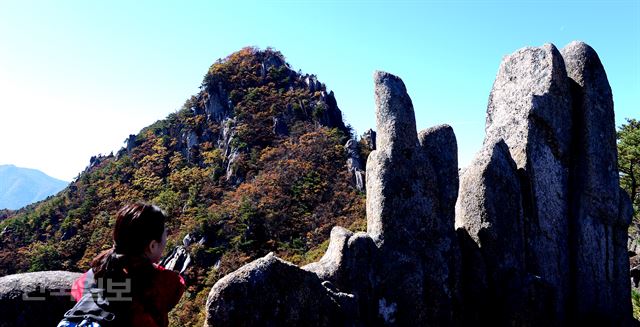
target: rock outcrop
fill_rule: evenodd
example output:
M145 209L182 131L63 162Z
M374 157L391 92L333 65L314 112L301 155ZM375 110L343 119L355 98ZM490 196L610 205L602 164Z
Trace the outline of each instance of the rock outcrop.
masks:
M316 274L301 269L276 257L272 253L245 266L219 280L214 286L207 301L207 324L218 326L257 326L261 325L298 326L350 326L357 316L357 312L353 295L337 292L323 284Z
M581 42L573 42L562 49L570 84L573 103L574 144L572 158L572 180L571 187L572 195L573 237L570 244L574 268L574 314L585 321L595 321L611 322L613 317L627 317L630 313L630 292L625 292L617 286L628 280L627 228L630 222L630 216L621 215L616 143L616 135L612 94L605 71L596 52L589 46Z
M543 279L554 290L552 297L543 301L551 302L555 310L551 313L558 322L565 320L569 281L569 197L568 190L572 119L569 86L563 58L555 46L547 44L539 48L524 48L503 59L490 96L487 115L485 144L491 143L500 138L504 139L517 166L524 174L523 200L525 228L528 232L526 238L527 270Z
M377 134L377 148L369 156L367 164L367 231L378 247L378 257L376 293L377 301L395 309L394 314L384 318L384 323L395 323L400 325L438 323L442 325L452 325L454 317L453 311L455 290L449 287L456 282L451 270L450 256L457 256L451 247L454 240L453 202L449 206L450 214L446 214L447 204L440 205L440 196L446 197L447 191L439 189L439 183L433 165L428 159L429 149L440 147L425 140L424 149L417 136L413 106L402 81L397 77L388 73L378 72L374 75L375 86ZM457 170L457 155L453 155L454 161L443 163L444 169ZM449 148L453 153L458 150ZM457 178L453 182L457 184Z
M320 260L300 268L271 254L247 264L215 283L207 299L207 326L463 326L476 324L494 326L634 326L631 313L629 262L627 231L633 211L629 197L618 186L613 99L605 72L595 51L583 43L573 42L559 52L554 45L520 49L502 61L489 100L484 144L469 166L458 174L456 138L451 127L443 124L417 133L413 104L400 77L384 72L374 73L377 134L371 132L365 142L373 145L365 168L356 159L358 155L355 140L345 145L351 157L350 170L366 169L367 231L354 233L339 226L332 228L328 249ZM39 273L0 277L0 310L12 325L24 325L32 311L52 310L53 298L44 309L21 300L23 296L44 293L47 300L53 291L70 284L77 275L60 272ZM186 249L193 240L189 236L170 258L174 268L188 265ZM233 158L234 149L228 144L234 129L230 127L224 134L225 156ZM313 92L325 92L325 87L310 75L305 82ZM220 111L212 105L206 112L215 119ZM636 285L640 280L640 268L632 274ZM330 108L335 100L329 93L327 103ZM320 120L333 120L330 115Z
M515 321L517 326L525 325L527 317L523 317L522 313L525 308L526 295L522 292L525 281L525 254L524 221L522 204L521 187L516 165L509 153L509 149L501 138L493 143L487 143L461 175L460 192L456 209L456 227L463 229L459 232L468 235L468 241L460 244L466 246L464 260L467 264L480 260L482 264L468 264L463 275L467 276L479 272L485 279L479 282L465 279L465 303L469 310L481 309L470 315L470 321L480 321L484 324L503 326ZM484 305L491 302L490 306Z
M326 296L326 289L342 294L358 304L330 306L314 302L319 307L307 316L316 318L313 325L326 325L329 318L339 325L412 325L453 326L479 323L502 326L562 326L575 324L631 326L629 268L626 231L632 212L628 197L619 190L612 99L605 73L595 51L583 43L576 42L559 51L551 43L538 48L524 48L504 58L492 89L487 110L486 135L482 150L461 174L458 186L457 149L454 132L448 125L439 126L417 133L412 103L401 80L391 74L378 72L374 75L377 131L375 149L369 155L366 167L367 211L367 233L353 233L341 227L332 230L329 248L321 260L298 269L286 264L293 275L305 270L319 278L300 288L314 292L317 302ZM274 262L275 258L267 256L230 275L235 282L231 287L227 278L216 284L209 297L209 322L226 324L227 320L215 320L221 313L270 312L274 307L251 297L247 291L254 287L289 304L291 289L270 289L250 278L240 279L234 276L261 275L263 262ZM269 316L267 324L306 324L303 318L286 320ZM308 310L308 300L282 311ZM280 282L273 273L268 279L274 288ZM231 295L228 289L242 289L244 293Z
M376 148L376 132L371 129L368 129L362 136L363 142L367 147L367 148L371 150L375 150Z
M359 191L365 191L365 173L364 173L362 161L360 157L360 153L358 148L358 144L354 139L349 139L345 145L345 149L347 152L347 168L353 177L353 182L356 187Z
M75 302L70 294L72 283L82 274L63 271L45 271L39 272L17 274L0 277L0 323L0 327L41 326L55 326L63 318L63 314L73 306Z
M351 300L335 308L327 309L323 304L313 303L329 311L331 316L314 319L313 325L327 326L333 324L362 325L400 325L437 323L437 325L456 325L455 311L460 307L459 288L460 257L454 229L454 207L458 189L457 180L457 151L454 133L449 126L440 126L417 134L412 104L403 83L397 76L377 71L374 77L376 89L377 147L368 157L367 170L367 189L368 233L353 233L338 226L332 230L329 248L320 261L306 266L299 272L295 266L286 264L288 274L315 273L315 300L322 298L326 288L333 294L343 294L340 298ZM227 286L228 280L221 281L210 291L208 323L237 324L243 320L226 320L229 315L241 315L242 310L252 307L251 317L269 312L282 312L269 301L258 301L248 294L229 295L228 288L249 288L247 284L257 285L250 278L240 279L230 276L236 286ZM266 261L273 265L276 259L268 256L240 269L237 273L243 276L262 276ZM299 316L295 314L276 317L271 316L266 320L277 324L307 325L307 317L318 317L316 311L313 315ZM234 301L241 297L253 302L240 305L235 302L231 305L225 301ZM268 288L268 294L285 291ZM289 299L297 297L281 294L280 299ZM293 307L306 309L305 303ZM255 288L263 290L262 281ZM269 279L268 284L279 282ZM283 280L296 280L292 276ZM344 311L348 306L354 311ZM300 286L305 290L312 286ZM235 313L224 313L228 309Z

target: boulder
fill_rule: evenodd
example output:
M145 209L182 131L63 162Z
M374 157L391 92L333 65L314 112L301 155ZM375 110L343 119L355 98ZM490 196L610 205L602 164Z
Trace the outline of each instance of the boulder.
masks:
M334 226L326 254L318 261L300 269L270 254L239 269L214 285L207 302L207 325L258 325L365 326L400 325L459 326L463 325L542 326L592 325L633 326L630 305L630 282L627 231L633 211L630 200L618 186L612 96L605 74L595 52L583 43L572 43L560 52L551 44L536 48L524 48L504 58L492 89L487 110L486 136L481 150L459 178L455 134L447 124L417 132L412 102L401 79L384 71L374 73L377 135L371 131L364 143L373 145L366 166L366 189L367 233L355 233ZM347 151L355 155L354 141L346 145ZM640 278L639 269L633 271L636 283Z
M341 284L344 275L348 270L345 263L348 249L348 240L354 234L346 229L336 225L331 231L329 245L323 257L317 262L312 263L302 267L302 269L313 272L322 280L326 280L330 281L335 285Z
M327 127L332 128L337 128L342 131L348 134L347 129L345 125L342 117L342 113L338 106L335 96L334 92L330 91L322 100L326 106L326 110L323 111L321 116L318 119L320 124ZM315 87L320 87L324 90L324 86L319 84Z
M417 234L426 231L425 223L434 206L434 199L425 195L424 179L432 178L432 185L435 186L435 179L429 166L421 165L425 162L424 155L418 149L418 141L413 107L402 80L396 76L381 71L374 74L375 86L377 133L377 149L371 152L366 165L367 189L366 209L367 213L367 231L379 247L384 246L386 242L391 247L412 247Z
M197 133L193 130L189 130L189 131L184 133L182 137L183 141L183 142L186 146L187 150L193 147L196 147L199 143L199 139Z
M248 264L219 280L213 287L207 299L207 315L206 326L351 326L357 315L355 300L352 295L336 291L329 283L323 284L316 274L301 269L276 257L271 253Z
M17 274L0 277L0 322L0 327L41 326L56 326L66 311L72 308L75 302L70 293L73 282L80 277L80 273L61 271L43 271Z
M381 324L423 324L427 322L424 284L424 268L421 257L426 239L427 221L434 220L430 215L433 211L434 197L425 195L424 181L427 176L434 176L426 171L429 167L424 165L423 154L417 149L418 141L412 102L401 79L396 76L377 71L374 75L375 89L377 136L378 148L370 153L366 166L366 178L367 196L366 201L367 223L367 232L379 248L379 261L375 264L376 278L375 300L378 304L378 318Z
M136 135L134 134L130 134L128 138L126 140L126 149L127 153L131 153L135 147L136 145Z
M302 269L313 272L322 280L327 281L343 292L353 294L357 299L361 322L366 326L374 323L377 312L377 304L374 300L375 277L373 267L377 250L373 241L365 232L354 233L336 225L332 230L328 249L320 260L302 267Z

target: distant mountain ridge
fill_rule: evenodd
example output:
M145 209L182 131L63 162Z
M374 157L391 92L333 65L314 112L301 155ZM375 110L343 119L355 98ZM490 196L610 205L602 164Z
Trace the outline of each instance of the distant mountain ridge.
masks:
M39 170L34 169L17 167L9 164L10 165L0 165L0 209L11 209L13 210L21 208L29 204L42 200L49 196L57 193L67 186L68 182L62 181L47 175Z

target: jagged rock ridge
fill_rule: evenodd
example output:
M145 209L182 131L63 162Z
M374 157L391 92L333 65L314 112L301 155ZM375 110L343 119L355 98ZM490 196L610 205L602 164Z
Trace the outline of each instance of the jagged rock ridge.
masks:
M455 137L450 127L440 126L417 134L412 103L401 80L391 74L380 72L374 74L377 124L377 144L367 161L367 233L353 233L338 226L332 231L329 248L322 259L299 270L314 272L318 279L307 278L298 286L304 290L315 289L314 299L340 294L357 302L335 300L333 310L302 300L309 294L287 295L286 316L260 320L261 324L301 324L316 326L424 325L453 326L479 323L503 326L564 326L579 323L625 326L632 323L626 240L626 231L631 215L629 200L618 187L613 104L607 79L596 53L584 43L573 42L560 52L552 44L519 50L503 60L490 97L484 146L469 167L461 173L459 193ZM255 288L277 295L284 290L268 288L288 278L297 268L282 264L267 255L255 268L247 266L229 275L212 289L208 303L208 325L225 326L238 325L276 309L278 301L257 302ZM246 280L245 275L254 275L265 269L270 271L268 278ZM310 311L315 319L309 321L294 313ZM248 306L227 305L241 297Z
M468 168L458 174L455 134L448 125L439 126L417 133L412 103L400 78L380 71L374 74L378 136L365 140L373 149L366 164L367 232L354 233L337 225L331 232L328 249L319 261L299 268L270 254L246 265L215 283L207 299L207 326L292 325L319 326L372 326L395 325L465 326L471 324L507 326L566 326L571 325L632 326L626 229L633 211L627 195L619 189L611 92L605 72L594 50L577 41L559 51L552 45L521 49L503 59L488 103L485 143ZM289 131L273 120L273 132L283 134ZM214 120L226 109L209 109ZM314 89L323 87L310 78L307 84Z
M183 107L128 138L125 147L113 155L91 157L89 165L67 188L50 199L16 212L0 213L0 275L29 271L52 270L84 271L96 254L110 245L115 212L125 203L136 201L152 202L163 208L171 218L167 223L169 235L166 264L184 274L191 296L185 296L172 318L177 325L200 325L204 315L200 315L209 289L220 278L243 265L272 251L280 257L299 263L313 262L322 255L321 247L336 222L352 229L364 227L365 198L357 188L364 188L364 167L359 142L349 142L352 133L343 121L334 94L314 76L292 70L279 52L272 49L245 48L213 64L207 73L198 92L184 103ZM192 242L182 243L185 235L193 237Z

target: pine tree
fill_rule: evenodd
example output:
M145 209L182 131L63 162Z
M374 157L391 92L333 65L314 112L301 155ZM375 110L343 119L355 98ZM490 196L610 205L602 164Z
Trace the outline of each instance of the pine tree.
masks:
M639 215L640 204L640 120L626 118L627 123L620 126L617 134L618 146L618 166L620 174L620 181L621 187L627 191L632 200L634 208L634 222L640 223L640 213Z

